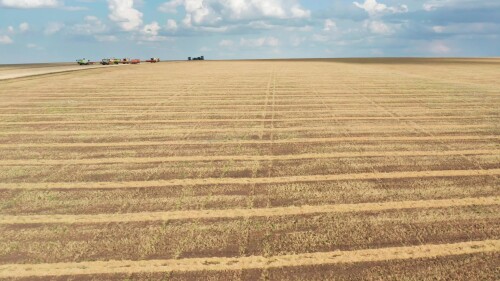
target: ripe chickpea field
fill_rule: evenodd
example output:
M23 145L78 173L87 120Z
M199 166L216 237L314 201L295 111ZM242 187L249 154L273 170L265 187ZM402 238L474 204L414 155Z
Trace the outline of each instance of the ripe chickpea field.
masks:
M416 280L496 280L500 275L500 141L500 59L347 59L343 60L296 60L169 62L58 73L0 81L0 279L11 280L324 280L345 279L386 280L393 279Z

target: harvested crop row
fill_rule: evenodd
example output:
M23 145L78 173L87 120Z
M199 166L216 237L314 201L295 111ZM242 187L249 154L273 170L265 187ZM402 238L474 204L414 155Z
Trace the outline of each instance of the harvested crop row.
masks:
M141 120L89 120L67 121L63 120L55 121L22 121L0 122L0 125L45 125L64 124L68 125L81 124L153 124L184 123L233 123L270 122L281 122L316 121L326 121L361 120L415 120L419 121L424 120L476 120L487 119L489 120L498 118L498 116L493 115L489 116L422 116L400 117L332 117L310 118L297 118L275 119L189 119Z
M80 143L63 143L59 142L49 143L24 143L0 144L0 148L8 149L9 148L15 148L17 149L25 147L30 148L49 148L72 147L122 147L145 146L149 147L153 146L186 145L222 145L235 144L239 145L248 144L269 144L320 143L337 143L341 142L348 143L357 142L355 143L384 142L425 142L448 141L448 142L477 140L482 141L491 141L500 140L500 136L482 136L459 135L455 136L432 136L428 137L424 136L406 137L369 137L351 137L321 138L302 138L270 140L204 140L196 141L192 140L178 141L165 141L117 142L104 142L94 143L90 142ZM107 133L113 135L127 132L114 131ZM141 130L142 134L148 133ZM16 132L19 134L23 134L23 132ZM29 131L24 134L30 134ZM32 133L36 135L37 131ZM155 131L150 133L157 133Z
M10 264L0 266L0 277L56 276L92 274L154 272L224 270L236 270L258 268L269 268L327 264L350 263L369 262L393 260L427 258L490 252L498 252L500 247L500 240L487 240L483 241L465 242L452 244L430 245L425 245L409 247L400 247L351 251L340 251L321 253L312 253L297 255L292 255L265 257L210 258L175 260L124 261L92 262L51 264Z
M192 186L215 185L222 185L231 184L235 185L254 184L268 184L285 183L308 182L336 181L349 180L386 179L409 178L446 177L481 176L496 176L500 175L500 169L490 169L486 170L455 170L433 171L398 172L378 173L366 173L348 174L326 175L296 176L265 178L214 178L184 179L149 181L110 182L58 182L20 183L0 183L0 189L87 189L91 188L100 189L133 188L156 188L172 186Z
M175 220L198 219L260 217L302 215L324 213L367 212L376 212L390 210L402 210L406 209L458 207L467 206L500 205L500 197L484 197L480 198L448 199L442 200L411 201L375 203L311 206L290 207L263 209L244 209L222 210L184 211L172 212L138 213L94 215L43 215L21 216L6 216L0 215L0 224L34 224L67 223L71 224L76 223L100 223L123 222L166 221Z
M108 164L120 164L118 163L129 164L175 162L198 162L221 161L274 161L293 160L316 159L348 158L367 157L400 157L423 156L445 156L468 155L496 155L500 156L500 150L463 150L461 151L393 151L361 152L333 153L311 154L273 155L238 155L216 156L191 156L132 158L110 158L88 159L54 159L32 160L0 160L0 166L5 165L13 166L50 165L85 165Z
M0 190L0 196L5 203L0 206L1 213L5 215L33 215L37 214L54 215L102 214L202 210L241 209L299 206L306 205L324 205L392 202L396 198L402 201L411 201L445 199L455 199L500 196L497 186L499 181L490 176L476 177L430 178L368 180L331 182L254 185L211 185L200 188L196 186L128 189L110 189L102 190L96 189L22 190Z

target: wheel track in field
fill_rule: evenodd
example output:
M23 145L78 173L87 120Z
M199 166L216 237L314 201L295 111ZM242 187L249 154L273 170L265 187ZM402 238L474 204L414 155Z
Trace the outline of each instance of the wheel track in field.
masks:
M74 189L119 189L142 188L155 188L179 186L195 186L218 185L226 185L230 184L234 185L269 184L320 182L355 180L388 179L421 178L473 177L476 176L491 176L500 174L500 169L493 169L481 170L440 170L373 173L336 174L332 175L289 176L268 178L206 178L141 181L103 182L46 182L28 183L24 182L18 183L0 183L0 189L11 190L22 190L65 189L69 190Z
M280 255L268 257L262 256L239 257L233 258L212 258L214 257L169 260L115 261L100 261L73 263L34 264L12 264L0 265L0 278L44 277L57 276L77 276L82 275L150 273L161 272L231 271L238 271L252 269L262 269L321 265L352 264L374 262L384 262L396 260L406 260L427 259L463 255L470 255L482 253L496 253L500 251L500 240L485 240L447 244L428 244L417 246L396 247L347 251L319 252L290 255Z
M387 105L382 105L377 102L372 98L365 96L360 89L355 89L348 85L351 90L360 94L366 101L390 115L391 118L398 121L402 124L404 124L412 130L430 137L434 137L435 135L427 129L408 118L404 117L397 113L387 108ZM473 166L482 170L485 170L480 163L462 154L460 157ZM453 150L453 147L448 144L444 142L440 141L440 145L447 151ZM417 102L418 105L422 102L418 98L410 97L412 99ZM498 180L497 175L490 175ZM441 104L440 102L436 104Z

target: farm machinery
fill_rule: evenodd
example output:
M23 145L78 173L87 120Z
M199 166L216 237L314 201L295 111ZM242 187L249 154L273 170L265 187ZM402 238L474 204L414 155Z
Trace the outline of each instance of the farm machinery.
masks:
M194 61L205 60L204 56L199 56L201 57L197 57L191 58L193 57L188 57L188 61Z
M102 65L107 65L128 64L140 64L142 61L139 59L135 59L125 58L121 59L111 58L105 58L98 62ZM88 60L84 58L85 59L80 59L76 62L80 65L90 65L95 64L95 63ZM160 62L160 58L153 58L149 59L144 62L155 63Z
M148 60L146 60L146 62L151 63L156 63L160 62L160 59L158 58L152 58Z
M109 59L102 59L101 64L102 65L108 65L115 64L113 60Z
M93 65L94 63L84 58L82 59L77 60L77 63L80 65Z

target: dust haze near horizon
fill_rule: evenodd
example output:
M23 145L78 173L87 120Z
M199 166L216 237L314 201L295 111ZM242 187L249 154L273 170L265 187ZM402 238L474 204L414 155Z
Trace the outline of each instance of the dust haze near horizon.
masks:
M315 1L293 0L244 1L230 0L174 0L152 1L130 0L0 0L0 64L50 62L65 62L83 58L98 60L105 57L125 57L140 58L159 57L165 60L182 60L190 56L204 55L208 59L310 58L350 57L500 57L500 2L495 0L476 1L470 0L401 0Z

